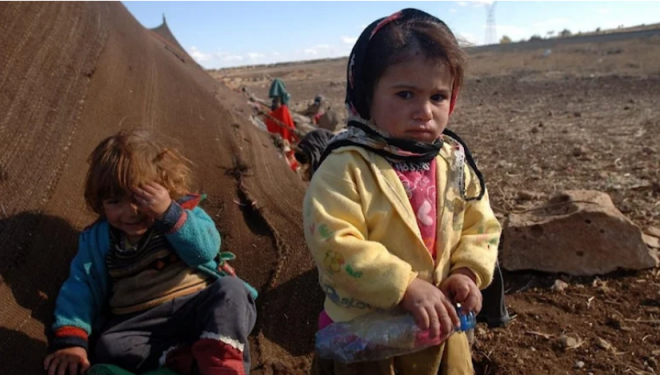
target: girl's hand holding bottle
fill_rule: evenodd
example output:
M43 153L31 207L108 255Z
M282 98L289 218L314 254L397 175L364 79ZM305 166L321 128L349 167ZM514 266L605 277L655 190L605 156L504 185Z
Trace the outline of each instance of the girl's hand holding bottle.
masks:
M460 325L460 321L452 303L443 292L432 284L416 277L408 287L400 304L403 309L409 312L413 315L420 330L424 331L430 329L430 337L433 338L449 334L454 327Z

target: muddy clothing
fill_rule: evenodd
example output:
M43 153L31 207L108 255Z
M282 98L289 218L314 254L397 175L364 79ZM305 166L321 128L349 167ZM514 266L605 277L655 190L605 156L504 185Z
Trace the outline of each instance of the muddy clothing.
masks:
M117 292L121 294L128 291L123 289L113 291L113 278L110 273L111 268L118 278L118 272L127 270L126 265L119 260L113 260L108 264L108 256L111 251L111 228L107 220L101 219L80 234L78 253L72 262L70 275L63 285L57 298L55 312L55 318L49 343L51 351L74 346L88 348L88 338L90 334L99 332L109 311L109 303ZM220 236L213 221L204 210L197 206L202 197L197 196L189 196L174 204L178 208L169 210L162 220L156 222L153 229L163 233L169 247L187 266L184 276L195 275L200 278L206 278L210 282L235 273L225 261L229 253L220 252ZM152 296L141 295L138 305L149 304L155 299L165 302L169 298L164 298L177 288L169 284L163 289L154 289L156 294ZM165 259L154 259L156 263L140 261L139 273L143 272L158 273L158 261L171 261L179 266L178 260L170 259L172 254L168 253ZM257 291L248 284L244 283L254 299L257 295ZM159 257L158 253L149 253L149 257ZM155 247L159 252L163 248L159 245ZM190 284L181 284L187 289ZM147 270L151 265L157 268ZM114 302L123 301L122 297ZM178 281L186 281L185 277Z
M239 278L229 276L217 280L207 288L196 293L172 299L149 310L132 314L116 315L111 318L103 329L95 348L96 361L103 363L112 363L132 372L140 373L166 366L175 370L182 375L191 374L196 366L202 374L214 373L214 366L221 363L226 374L250 374L250 360L248 336L254 326L256 318L256 309L254 300L243 282ZM209 358L215 358L218 363L214 363Z
M398 305L411 281L417 277L438 285L455 269L466 267L475 274L477 287L485 288L491 281L495 267L500 231L500 226L490 206L487 193L479 200L466 201L462 192L464 186L470 196L475 194L479 185L470 168L465 168L463 150L451 141L445 143L436 161L437 212L436 257L435 262L424 242L405 188L394 170L385 158L355 146L343 147L332 152L315 173L306 194L303 207L306 242L317 264L321 286L326 292L325 310L334 321L348 321L378 308L391 309Z
M109 305L113 314L127 314L148 309L159 305L171 299L194 293L206 288L210 275L187 265L176 253L167 240L164 232L156 228L151 228L135 246L128 245L121 231L111 227L111 247L106 259L109 274L112 280L112 289L109 300ZM180 206L172 204L170 212L174 206L178 210L182 210Z
M314 175L306 195L303 208L306 241L317 265L321 286L326 294L324 309L333 321L348 321L378 308L391 309L399 304L410 282L417 277L438 285L455 269L466 267L476 275L477 287L484 288L490 283L495 266L500 230L500 226L490 207L487 193L479 200L466 201L460 191L463 181L468 192L472 195L478 190L478 181L468 168L462 168L461 146L446 141L436 161L437 210L438 214L435 262L422 237L414 212L404 187L394 170L384 158L355 146L343 147L334 151L321 165ZM399 357L371 365L389 369L414 364L439 364L442 358L451 359L451 363L443 364L454 369L457 374L472 372L470 349L465 334L455 334L445 345L428 349L420 353ZM429 366L429 371L401 372L428 375L437 373L438 367ZM363 373L388 374L392 372L368 372Z

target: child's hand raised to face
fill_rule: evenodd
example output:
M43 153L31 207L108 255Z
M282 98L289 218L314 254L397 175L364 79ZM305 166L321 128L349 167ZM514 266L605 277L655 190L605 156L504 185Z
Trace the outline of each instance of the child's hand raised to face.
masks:
M142 212L151 216L157 219L162 219L164 214L169 207L172 201L168 191L161 185L155 182L150 182L135 188L134 189L134 196L139 208Z
M456 303L460 303L465 312L470 311L477 313L482 309L482 295L474 280L474 274L466 268L461 268L456 270L440 285L440 289Z
M446 335L456 326L460 325L459 319L454 307L449 299L445 297L444 293L429 282L416 278L412 282L408 287L401 302L401 307L413 314L419 328L423 330L430 329L430 336L434 338L441 334Z

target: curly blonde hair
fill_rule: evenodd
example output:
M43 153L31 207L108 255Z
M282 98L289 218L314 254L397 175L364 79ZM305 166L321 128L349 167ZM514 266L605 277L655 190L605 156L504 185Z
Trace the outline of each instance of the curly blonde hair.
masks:
M122 198L131 195L134 188L149 182L156 182L167 189L172 199L179 199L190 192L191 182L191 171L189 167L192 163L176 150L167 147L156 140L152 132L140 129L123 131L102 140L90 155L88 161L90 165L86 178L84 195L86 203L90 209L103 217L103 200L114 198Z

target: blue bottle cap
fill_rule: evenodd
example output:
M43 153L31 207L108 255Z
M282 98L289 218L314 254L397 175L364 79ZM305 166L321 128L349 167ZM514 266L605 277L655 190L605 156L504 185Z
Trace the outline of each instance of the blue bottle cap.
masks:
M460 326L455 328L457 331L464 332L475 328L477 323L475 314L471 311L467 312L463 312L460 304L456 304L456 311L458 315L460 322Z

